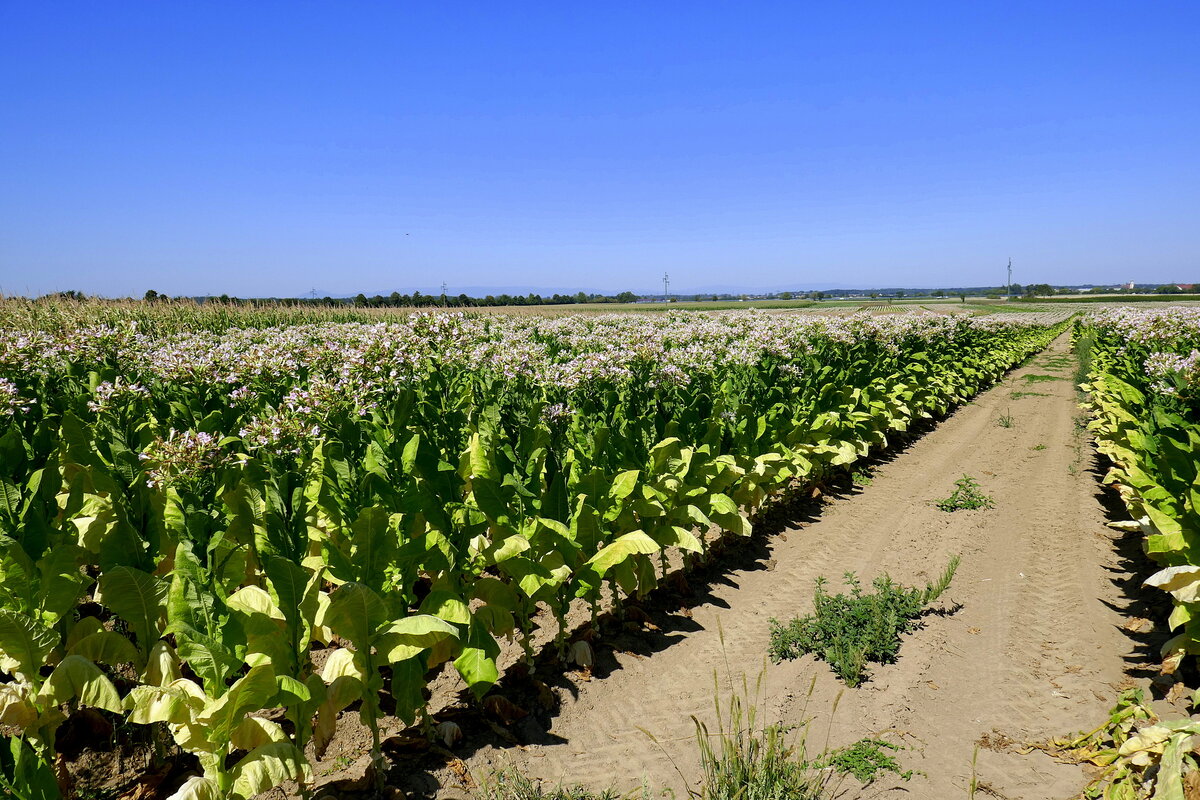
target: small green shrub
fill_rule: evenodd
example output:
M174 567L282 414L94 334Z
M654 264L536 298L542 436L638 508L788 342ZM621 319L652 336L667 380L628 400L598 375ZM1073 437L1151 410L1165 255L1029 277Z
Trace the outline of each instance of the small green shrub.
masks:
M885 774L894 774L907 782L914 774L913 770L905 770L891 753L904 749L899 745L880 739L868 737L860 740L849 747L833 752L813 764L822 768L831 768L840 773L852 775L862 783L869 784Z
M849 686L854 687L863 682L867 662L888 663L894 661L900 646L900 635L913 629L927 607L947 589L959 564L959 556L954 556L938 580L922 589L910 588L896 584L885 574L874 579L874 593L864 593L855 573L845 573L845 581L850 590L848 594L829 595L825 590L825 578L819 578L816 583L813 614L792 620L785 625L772 618L769 654L774 663L811 653L829 663L834 672Z
M873 482L873 476L870 470L865 468L862 468L854 471L852 475L852 481L855 485L865 487L870 486Z
M1000 427L1007 428L1012 428L1015 423L1010 410L997 417L997 423Z
M951 512L963 510L991 509L995 504L990 496L983 494L977 482L969 476L964 474L955 484L956 488L948 498L937 501L936 507L945 512Z
M1044 443L1040 443L1030 448L1035 451L1041 451L1046 449L1046 445Z

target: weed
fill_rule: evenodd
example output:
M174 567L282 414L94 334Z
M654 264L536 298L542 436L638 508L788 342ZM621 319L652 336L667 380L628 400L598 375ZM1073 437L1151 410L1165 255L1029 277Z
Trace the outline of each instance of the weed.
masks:
M1043 443L1039 443L1031 448L1032 450L1037 451L1041 451L1046 449L1046 445Z
M512 768L495 774L494 778L476 792L476 800L618 800L623 797L614 790L608 790L597 793L580 786L567 787L559 786L548 789ZM649 796L644 791L642 797Z
M1044 374L1028 374L1023 377L1029 383L1036 383L1068 380L1064 377Z
M726 713L722 713L719 694L716 701L718 731L711 736L705 724L694 717L703 775L701 796L706 800L817 800L825 795L830 776L805 759L805 725L794 744L788 744L789 727L772 725L756 729L757 710L743 679L743 692L732 696Z
M1020 399L1026 397L1047 397L1051 395L1047 393L1027 391L1015 391L1010 394L1011 399Z
M1006 412L997 418L997 424L1001 427L1006 428L1010 428L1014 427L1015 422L1010 410L1006 410Z
M964 510L991 509L994 505L993 499L989 496L982 493L978 484L973 478L964 474L962 478L955 482L956 487L949 497L937 501L936 505L941 511L950 512Z
M865 487L870 486L873 482L873 476L870 470L866 468L862 468L854 471L852 475L852 480L855 485Z
M907 782L914 774L913 770L904 770L891 753L904 749L899 745L880 739L864 738L846 748L834 752L815 762L814 766L831 768L843 774L852 775L863 784L869 784L885 774L894 774Z
M947 589L959 563L959 556L954 556L938 580L922 589L904 587L895 583L885 574L874 579L874 593L864 593L854 573L845 573L845 581L850 590L848 594L829 595L825 590L825 578L817 579L813 615L793 619L786 625L772 618L769 655L775 663L810 653L829 663L834 672L849 686L854 687L863 682L867 662L889 663L895 660L900 646L900 635L913 629L927 607Z

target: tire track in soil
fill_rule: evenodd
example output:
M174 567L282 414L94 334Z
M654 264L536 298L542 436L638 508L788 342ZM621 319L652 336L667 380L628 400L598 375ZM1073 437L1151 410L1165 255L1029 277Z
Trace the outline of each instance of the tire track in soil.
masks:
M565 743L498 750L487 746L468 759L469 768L480 774L508 765L543 780L602 787L674 789L680 797L699 780L692 715L714 728L714 674L726 703L730 686L762 677L758 720L797 724L810 717L810 744L839 746L884 730L898 731L912 749L899 754L903 765L923 772L908 782L877 782L865 793L872 797L963 798L971 779L972 759L979 737L997 730L1015 739L1035 740L1095 726L1112 704L1136 645L1120 628L1128 601L1110 572L1121 565L1095 493L1090 449L1079 450L1076 398L1069 368L1047 366L1046 361L1069 351L1065 337L876 469L871 487L829 503L815 522L789 529L768 541L769 560L755 568L734 572L711 588L711 601L692 610L693 631L671 632L680 640L647 658L617 652L619 667L604 679L580 683L575 694L565 694L550 733ZM906 638L896 664L873 666L868 683L850 691L812 657L773 666L766 662L770 620L811 612L813 581L823 575L839 591L841 573L854 570L865 584L883 571L907 585L935 578L953 552L963 560L944 604L960 604L955 614L927 617L923 627ZM976 775L986 793L1011 800L1070 797L1083 786L1083 772L1039 755L1024 756L979 749ZM933 506L963 473L973 475L997 503L993 510L942 513ZM1061 376L1063 380L1029 383L1032 374ZM1006 429L996 422L1001 413L1011 413L1015 423ZM1012 398L1015 390L1041 393ZM656 746L639 728L656 736Z

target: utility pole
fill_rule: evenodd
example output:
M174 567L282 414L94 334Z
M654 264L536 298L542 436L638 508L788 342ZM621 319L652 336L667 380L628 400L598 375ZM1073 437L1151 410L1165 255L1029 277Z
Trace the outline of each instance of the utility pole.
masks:
M447 299L446 295L447 285L444 280L441 285L441 296L442 306L446 307L447 303Z
M664 303L669 303L669 275L664 271L663 281L664 291Z
M1006 298L1011 298L1012 276L1012 269L1011 256L1008 261L1007 272L1007 281L1005 294Z

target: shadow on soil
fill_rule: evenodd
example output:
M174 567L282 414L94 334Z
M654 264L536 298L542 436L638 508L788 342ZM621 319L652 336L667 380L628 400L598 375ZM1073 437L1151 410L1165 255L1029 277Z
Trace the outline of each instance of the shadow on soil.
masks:
M1128 621L1120 629L1134 644L1134 651L1125 658L1126 670L1129 675L1153 681L1156 694L1163 694L1175 680L1158 680L1161 676L1161 647L1170 637L1160 623L1170 615L1172 607L1168 594L1144 587L1145 579L1161 568L1144 554L1142 533L1111 530L1111 544L1117 559L1115 563L1104 568L1110 575L1110 582L1121 591L1122 599L1116 603L1104 601L1105 605L1118 612ZM1108 522L1127 521L1129 514L1117 492L1101 483L1109 465L1104 457L1092 450L1090 474L1096 479L1095 499L1104 510ZM1195 675L1180 676L1189 684L1195 684Z

